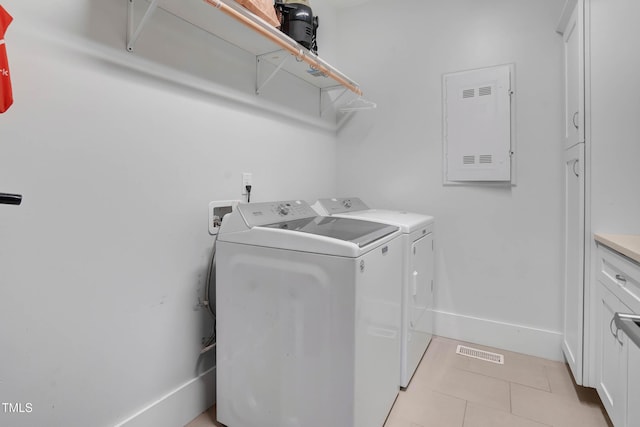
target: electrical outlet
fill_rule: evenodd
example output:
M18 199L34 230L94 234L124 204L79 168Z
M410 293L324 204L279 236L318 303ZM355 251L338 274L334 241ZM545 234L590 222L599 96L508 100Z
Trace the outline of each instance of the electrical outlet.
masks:
M208 222L208 227L210 235L216 235L222 222L223 216L231 212L236 209L239 200L227 200L225 201L212 201L209 203Z
M242 185L241 194L243 195L247 195L246 185L252 185L252 173L243 173L242 176Z

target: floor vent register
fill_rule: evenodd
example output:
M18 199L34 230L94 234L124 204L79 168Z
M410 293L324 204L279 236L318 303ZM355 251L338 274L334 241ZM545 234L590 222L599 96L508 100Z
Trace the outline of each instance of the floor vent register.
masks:
M457 354L486 361L498 364L504 364L504 357L502 354L494 353L465 346L458 344L456 352Z

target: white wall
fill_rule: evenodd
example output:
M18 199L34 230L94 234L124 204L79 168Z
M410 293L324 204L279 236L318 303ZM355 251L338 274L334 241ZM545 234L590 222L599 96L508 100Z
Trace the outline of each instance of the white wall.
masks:
M627 0L590 0L590 79L591 113L590 129L591 161L592 229L594 233L640 234L640 199L638 187L640 180L640 119L640 108L638 74L640 67L640 52L634 45L640 36L640 30L634 20L640 12L640 3Z
M590 220L586 226L589 233L587 238L588 252L586 283L592 295L596 295L597 277L599 266L595 242L591 236L596 233L640 234L640 199L638 187L640 180L640 169L637 164L640 157L640 120L640 102L638 96L640 85L637 76L640 65L640 51L635 47L640 36L640 29L634 20L640 12L640 3L629 0L591 0L587 2L589 12L586 18L589 36L587 63L587 95L590 100L588 106L586 148L589 154L588 174L590 189L587 195ZM588 364L591 384L595 384L597 370L595 340L590 339L589 359L592 363ZM591 313L597 313L597 298L591 298ZM591 315L590 331L597 331L596 317Z
M125 51L126 1L68 0L48 4L39 1L5 0L2 5L16 18L6 35L16 104L0 118L0 191L24 194L22 206L0 206L0 402L32 404L32 413L6 414L0 405L0 425L23 426L46 425L113 425L133 417L127 425L182 426L214 401L213 355L199 356L200 341L211 325L205 312L196 308L204 284L213 238L207 234L207 202L240 197L241 172L253 172L255 200L303 198L311 200L335 192L335 135L310 124L295 126L292 120L184 85L202 86L212 92L231 86L227 94L252 100L254 59L231 49L177 19L158 12L133 55Z
M338 195L358 195L373 206L406 209L436 216L436 311L436 333L531 354L560 359L563 213L562 166L562 38L554 31L563 5L562 1L493 0L407 1L392 5L382 0L374 0L356 7L340 9L338 27L342 32L340 64L344 72L358 77L367 97L379 104L376 110L360 113L338 137ZM442 116L441 77L446 73L507 63L515 63L517 176L517 187L475 186L452 187L442 185Z

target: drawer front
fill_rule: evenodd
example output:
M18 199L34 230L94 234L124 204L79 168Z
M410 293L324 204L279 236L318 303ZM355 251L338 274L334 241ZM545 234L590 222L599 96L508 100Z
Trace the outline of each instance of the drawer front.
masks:
M600 281L626 305L636 314L640 314L640 265L613 251L601 245L598 246L599 264L598 276Z

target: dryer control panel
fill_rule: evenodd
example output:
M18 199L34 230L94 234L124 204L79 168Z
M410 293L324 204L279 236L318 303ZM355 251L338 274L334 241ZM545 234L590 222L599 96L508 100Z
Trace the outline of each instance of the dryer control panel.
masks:
M314 217L319 215L311 208L309 204L303 201L295 200L297 201L285 201L243 204L239 204L237 208L241 214L248 226L253 227L300 219Z
M361 211L370 209L362 200L356 197L350 198L338 198L322 199L318 199L318 204L322 206L326 211L328 215L338 214L340 213Z

